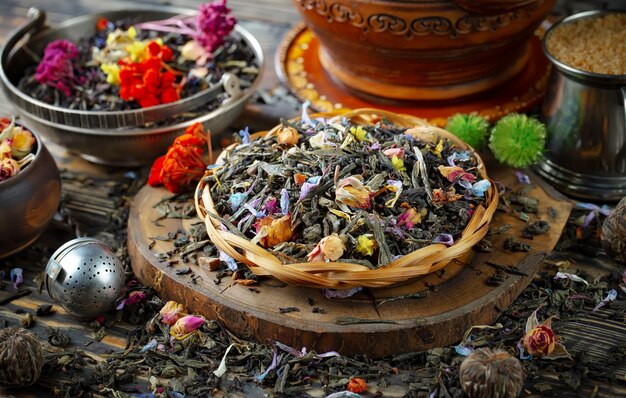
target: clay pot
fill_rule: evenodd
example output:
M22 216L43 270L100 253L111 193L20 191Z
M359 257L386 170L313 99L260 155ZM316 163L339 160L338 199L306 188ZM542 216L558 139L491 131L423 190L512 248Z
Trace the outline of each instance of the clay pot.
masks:
M391 99L412 100L453 99L487 90L511 78L525 66L529 58L530 40L536 29L550 11L556 0L453 0L447 1L401 0L293 0L308 26L320 40L320 60L331 76L357 93L362 93Z
M9 256L29 246L41 235L53 217L58 207L61 194L61 186L59 172L54 159L44 145L39 135L33 130L29 129L36 139L35 159L16 175L0 183L0 219L0 258Z

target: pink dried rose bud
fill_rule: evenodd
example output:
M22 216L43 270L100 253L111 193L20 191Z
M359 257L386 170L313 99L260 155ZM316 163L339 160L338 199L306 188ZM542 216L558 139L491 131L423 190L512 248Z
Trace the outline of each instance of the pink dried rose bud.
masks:
M177 320L170 330L170 335L179 340L186 338L190 334L202 326L205 322L204 318L192 315L187 315Z

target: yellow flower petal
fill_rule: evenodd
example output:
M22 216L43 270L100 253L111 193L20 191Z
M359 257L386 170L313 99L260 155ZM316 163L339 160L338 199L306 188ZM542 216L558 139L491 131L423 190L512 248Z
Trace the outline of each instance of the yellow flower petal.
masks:
M394 155L391 160L393 167L397 170L401 172L407 171L403 160Z
M378 246L376 241L370 237L372 235L360 235L357 239L357 243L356 248L357 252L365 256L371 256L375 250Z

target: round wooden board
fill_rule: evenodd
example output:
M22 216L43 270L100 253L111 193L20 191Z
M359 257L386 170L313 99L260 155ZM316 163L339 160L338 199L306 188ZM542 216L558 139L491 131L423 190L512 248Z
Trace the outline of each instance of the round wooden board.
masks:
M213 272L190 263L169 264L159 260L158 254L172 249L170 242L157 241L150 249L151 236L164 236L199 220L164 219L159 221L160 227L151 221L160 217L154 205L170 193L162 189L144 187L134 199L129 219L128 247L134 272L143 284L154 287L164 300L174 300L185 305L189 311L219 320L236 335L265 342L277 340L290 346L323 352L334 350L346 355L366 354L370 357L378 357L448 345L459 341L466 329L474 325L491 323L504 308L526 287L548 251L556 244L571 209L571 203L553 198L537 185L531 193L540 203L539 217L547 219L549 206L556 210L557 216L551 223L550 233L531 242L534 248L533 253L512 253L501 250L505 234L490 236L495 249L492 254L477 253L468 265L463 267L453 264L451 270L393 288L364 290L347 299L327 299L321 290L290 286L269 277L256 286L243 286L227 278L217 283ZM530 276L511 275L499 286L489 286L484 281L497 270L485 264L486 261L517 266L518 270ZM517 237L526 224L516 217L498 212L492 225L512 224L511 234ZM510 169L491 171L493 178L511 186L514 176ZM426 290L431 290L426 298L395 300L381 304L382 300ZM194 274L178 275L175 271L188 266ZM295 307L297 311L281 313L280 308Z

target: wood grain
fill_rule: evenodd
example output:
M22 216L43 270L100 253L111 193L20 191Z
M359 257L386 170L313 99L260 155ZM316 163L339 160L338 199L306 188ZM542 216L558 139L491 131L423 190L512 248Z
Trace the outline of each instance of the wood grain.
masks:
M171 266L159 260L156 253L168 250L168 242L157 242L151 251L149 236L164 235L183 226L180 220L166 220L161 228L151 221L159 216L153 206L167 194L163 189L145 187L139 192L132 204L128 230L128 245L134 272L142 283L154 287L163 298L181 302L191 310L212 319L219 319L236 334L262 341L278 340L288 345L313 349L319 352L335 350L347 355L361 354L365 351L369 357L378 357L448 345L458 342L467 328L473 325L492 323L499 314L499 310L508 306L528 284L547 254L556 244L571 209L570 202L551 198L538 186L530 193L540 200L539 216L546 219L549 206L556 210L557 218L551 221L551 232L532 241L533 253L512 253L502 250L505 235L490 236L496 252L490 254L478 253L468 265L457 275L448 279L444 273L432 277L442 279L426 298L394 301L375 308L375 302L424 290L424 284L432 284L433 280L416 282L386 289L372 289L343 300L329 300L318 290L284 285L271 278L262 281L255 292L232 281L216 284L210 271L190 264ZM510 275L500 286L489 286L484 281L495 272L485 261L514 266L527 276ZM510 214L498 213L492 222L493 227L505 224L512 224L511 234L518 237L526 224ZM500 168L489 174L509 187L515 178L510 169ZM175 274L178 266L189 266L197 278L194 284L189 277ZM313 313L309 300L325 310L325 314ZM280 308L295 307L300 310L281 315ZM355 318L365 323L342 325Z

